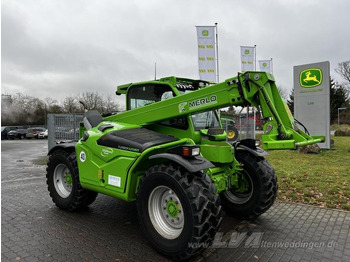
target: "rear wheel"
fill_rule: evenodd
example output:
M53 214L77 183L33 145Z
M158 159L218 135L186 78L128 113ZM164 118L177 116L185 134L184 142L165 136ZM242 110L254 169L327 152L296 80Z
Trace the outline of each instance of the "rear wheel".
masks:
M75 152L69 153L62 150L58 150L53 152L49 159L47 170L47 176L46 174L48 188L51 197L53 201L59 208L71 211L81 208L93 203L96 198L97 193L82 188L79 181L79 175Z
M221 193L221 198L223 209L229 215L241 219L252 219L260 215L269 209L276 199L278 186L277 183L277 179L274 170L266 160L260 157L254 156L247 152L243 151L236 155L236 159L243 164L243 171L238 176L239 189L234 189Z
M143 230L150 243L156 250L164 255L176 260L181 259L186 259L199 252L203 249L210 246L219 227L221 220L221 207L219 203L219 197L215 192L215 187L211 182L207 175L200 173L190 173L179 167L175 167L171 165L158 165L149 169L146 173L145 177L141 180L138 192L138 199L137 204L140 223Z

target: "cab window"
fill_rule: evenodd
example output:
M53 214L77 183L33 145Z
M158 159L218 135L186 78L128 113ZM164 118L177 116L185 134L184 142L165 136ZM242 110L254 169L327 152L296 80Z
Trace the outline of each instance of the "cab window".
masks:
M146 85L142 85L134 86L130 87L128 91L128 110L139 108L147 105L152 103L167 99L167 98L172 97L172 91L171 87L167 85L163 85L159 84L160 85L148 84L144 84Z
M220 128L220 123L218 119L217 115L214 110L200 113L193 114L191 117L193 122L194 128L197 131L202 129L215 128Z
M152 103L162 101L171 98L175 96L170 86L166 85L161 85L148 84L135 86L130 87L128 91L128 110L130 110L142 107ZM185 116L175 117L177 118L167 119L159 122L160 125L167 126L175 128L184 130L188 129L188 124L187 120Z

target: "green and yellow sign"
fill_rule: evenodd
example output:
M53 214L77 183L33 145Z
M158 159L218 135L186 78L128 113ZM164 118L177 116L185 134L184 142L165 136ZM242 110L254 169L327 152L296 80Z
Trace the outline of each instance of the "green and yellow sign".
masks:
M319 143L319 146L324 149L330 149L330 83L329 79L330 75L330 64L328 60L323 62L313 63L294 66L293 70L294 86L294 118L300 122L305 124L309 132L314 135L321 135L326 137L325 143Z
M209 36L209 31L207 30L202 30L202 36Z
M318 86L322 83L323 77L322 70L318 68L308 68L310 69L306 69L300 72L299 79L300 86L305 88L309 88Z

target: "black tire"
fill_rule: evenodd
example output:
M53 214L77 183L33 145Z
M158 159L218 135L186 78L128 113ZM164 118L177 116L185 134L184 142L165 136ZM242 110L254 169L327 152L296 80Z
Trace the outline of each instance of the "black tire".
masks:
M240 151L236 156L236 159L243 164L243 170L242 174L245 178L245 182L247 186L245 191L241 192L234 191L234 189L221 193L221 200L224 211L230 216L240 219L252 219L257 217L262 214L270 208L276 199L278 189L277 178L274 170L268 162L263 158L254 156L248 152L244 151Z
M85 207L93 203L96 198L97 193L82 188L80 184L79 177L79 173L76 158L75 152L69 153L63 150L57 150L52 153L49 158L46 175L48 188L51 197L53 201L59 208L70 211L73 211L80 208Z
M96 199L98 195L98 193L94 191L86 190L87 192L87 198L85 202L85 205L88 206L92 204Z
M219 227L222 216L221 212L220 199L216 192L215 186L211 182L209 177L202 173L190 173L178 166L166 165L162 164L153 167L147 170L145 177L141 180L138 192L137 206L139 219L142 230L152 246L160 253L174 260L184 260L210 246ZM175 207L171 209L172 203L175 203ZM171 229L171 231L164 230L164 228ZM157 202L157 197L162 201ZM165 192L161 194L164 187ZM165 213L169 214L167 219Z

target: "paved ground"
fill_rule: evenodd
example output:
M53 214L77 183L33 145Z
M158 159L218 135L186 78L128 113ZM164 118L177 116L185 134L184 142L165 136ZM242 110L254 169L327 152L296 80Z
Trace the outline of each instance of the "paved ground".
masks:
M90 208L83 211L71 213L60 210L54 206L47 191L45 179L45 166L41 165L47 149L47 141L29 140L2 141L1 176L2 197L1 224L1 261L167 261L167 259L156 253L149 245L140 231L136 215L136 209L134 203L127 203L105 196L98 196L96 201ZM192 261L336 261L350 261L350 212L327 209L304 205L284 203L277 203L267 212L253 222L240 221L224 216L221 231L218 235L213 248L208 248L203 254L192 259Z

